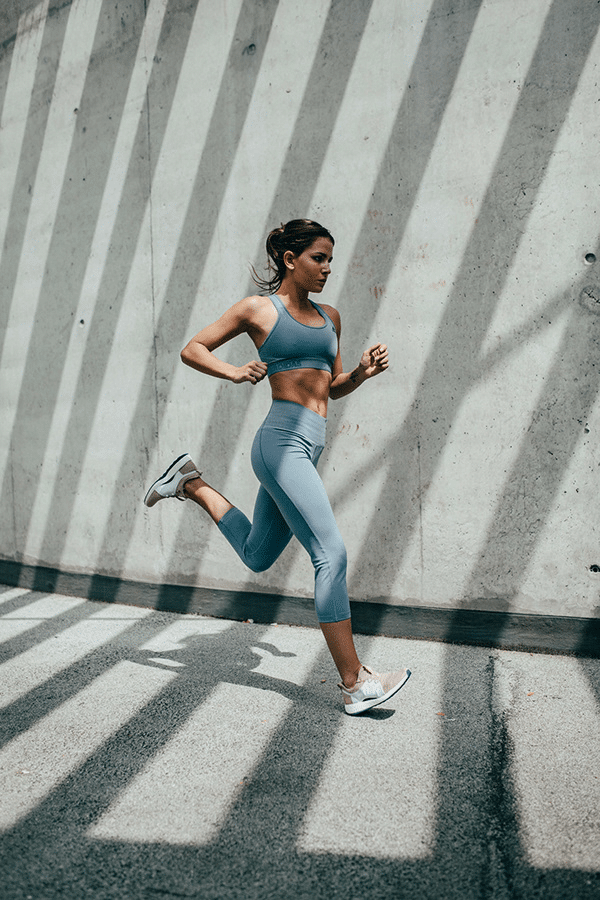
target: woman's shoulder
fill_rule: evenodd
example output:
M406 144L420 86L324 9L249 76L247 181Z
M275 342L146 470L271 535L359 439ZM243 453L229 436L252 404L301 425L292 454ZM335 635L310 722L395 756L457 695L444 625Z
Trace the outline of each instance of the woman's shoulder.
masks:
M262 309L271 306L272 302L268 296L260 295L251 295L245 298L240 302L251 308Z
M245 329L253 336L256 332L256 336L264 331L269 331L275 323L278 313L272 301L267 297L260 295L251 295L238 302L235 307L239 320L244 323Z
M257 317L262 318L266 312L267 314L274 308L273 304L269 297L258 295L251 295L241 300L236 306L249 322L255 321Z
M329 316L336 326L336 328L339 328L341 323L340 313L334 308L326 304L318 304L328 316Z

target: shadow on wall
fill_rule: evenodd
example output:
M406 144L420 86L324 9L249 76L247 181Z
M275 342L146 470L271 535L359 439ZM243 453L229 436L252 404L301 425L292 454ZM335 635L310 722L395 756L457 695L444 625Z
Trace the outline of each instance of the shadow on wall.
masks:
M361 573L365 592L383 542L397 555L399 568L407 550L420 508L410 498L424 496L433 482L456 417L465 397L514 345L505 346L482 361L482 346L535 202L582 71L600 26L600 7L590 8L583 17L577 0L566 5L556 0L551 6L473 232L409 413L381 452L369 460L369 467L385 465L387 476L372 503L372 515L360 556L352 564ZM581 432L581 422L586 420L598 396L600 381L600 318L578 302L589 276L582 273L580 283L571 291L554 299L538 314L545 319L571 309L569 324L503 494L500 498L487 541L466 588L464 605L486 608L486 597L503 598L507 607L518 591ZM449 23L451 4L440 1L434 5L409 81L415 88L405 94L372 202L390 231L382 236L376 222L366 217L356 247L371 247L379 281L384 285L390 275L461 59L431 49L450 46L449 35L440 34L441 23ZM353 271L345 283L340 296L361 298L343 309L347 356L351 358L359 353L379 309L370 280ZM469 4L460 33L464 53L480 4ZM520 521L515 500L525 484L528 492L528 516ZM421 167L414 166L413 148L419 147ZM423 108L436 110L429 120L418 114ZM565 14L573 26L566 34L564 30ZM392 533L398 536L394 546L389 538ZM411 167L402 165L410 157Z
M127 23L132 39L106 55L104 29L119 34L121 10L112 3L104 2L99 16L103 26L96 35L95 62L87 74L57 216L22 384L13 437L13 445L29 444L34 471L41 470L68 346L68 336L79 303L85 271L101 205L144 22L145 5L142 1ZM148 98L159 92L153 81L158 78L165 102L152 113L153 130L158 146L164 134L177 79L165 77L157 63L152 69L146 97L131 150L130 159L111 240L112 251L103 274L91 321L87 323L86 353L75 390L75 401L70 411L64 448L52 499L53 516L41 550L41 558L60 558L82 473L90 435L100 398L110 347L113 342L148 201L148 188L159 153L150 159L148 133ZM174 32L169 13L180 5L174 2L166 4L164 23L158 42L156 58L168 55L176 75L185 52L187 33ZM47 18L41 55L58 61L67 15ZM32 146L26 140L20 184L34 171L40 154L44 123L34 123L41 136ZM28 210L15 203L7 245L15 248L26 226ZM154 420L154 376L152 371L143 383L141 394L148 422ZM22 509L32 511L37 486L33 481L26 485L20 499ZM77 253L71 251L72 231L67 225L75 209L79 224ZM43 69L39 75L41 83L33 92L51 95L53 84ZM8 472L2 490L2 502L9 501L12 488ZM87 148L92 141L97 147L92 168L87 163ZM58 306L52 289L58 282L63 284L61 302ZM40 384L39 358L49 359ZM6 259L6 265L19 266L13 252ZM105 107L100 111L95 107L99 97L104 97ZM82 182L85 181L85 207L81 210ZM102 87L108 81L112 87L108 96ZM193 16L195 3L187 5L188 15ZM27 198L27 191L22 189L15 196ZM65 259L73 261L65 272ZM49 345L54 349L49 358L46 350Z
M505 886L507 895L592 898L598 887L598 873L565 868L539 869L531 865L522 844L510 768L507 723L489 713L495 662L484 650L453 648L444 675L443 708L460 716L461 728L443 727L443 745L438 762L431 838L415 858L396 857L411 839L400 832L378 856L362 852L360 839L354 853L303 851L309 805L325 790L321 781L346 719L331 697L330 661L318 655L300 686L256 671L262 657L295 657L261 627L236 624L180 640L166 652L148 649L172 621L154 611L141 621L121 620L118 635L90 649L84 640L69 664L43 676L3 710L0 728L0 753L8 752L22 734L31 752L36 726L46 722L42 749L58 714L62 738L76 704L84 721L93 690L106 691L110 678L129 683L131 710L123 716L115 710L115 697L90 715L94 729L101 727L88 755L75 762L81 734L72 734L71 748L35 802L26 797L29 812L18 814L0 837L2 881L7 900L28 894L143 898L156 894L210 898L286 896L318 898L336 896L406 897L485 898ZM258 709L264 701L267 726L258 722L246 735L229 734L231 747L245 740L249 746L236 765L246 773L231 783L231 803L221 804L227 788L221 781L215 788L215 809L208 821L198 819L193 797L228 754L209 729L198 727L197 715L210 706L218 690L238 697L251 695ZM3 642L0 657L4 667L24 653L43 653L48 641L72 646L76 629L93 625L88 604L31 628L28 635ZM367 742L389 717L415 715L419 702L406 695L396 709L382 708L352 724ZM156 810L156 793L170 789L175 793L185 790L183 809L171 819ZM418 792L418 777L400 758L388 789ZM155 763L162 774L149 803L137 778L148 779ZM3 603L3 611L17 614L30 599L29 595ZM194 847L176 836L201 826L203 837ZM339 810L331 809L331 827L347 832ZM138 708L134 699L143 682L148 694ZM3 813L5 822L17 811L10 800ZM371 821L362 824L364 839L370 839ZM163 826L164 841L150 837ZM371 776L377 772L377 759L370 760ZM134 784L133 802L127 799L127 789ZM195 767L191 784L183 773ZM39 746L27 760L32 769ZM42 764L34 788L45 777ZM115 804L122 801L121 814L114 815ZM465 680L474 692L465 698ZM375 809L372 815L385 816L385 809ZM169 762L179 746L177 762ZM200 810L207 799L198 795ZM196 762L185 754L199 753ZM234 711L224 710L227 722Z
M499 357L480 361L480 348L487 331L600 22L599 5L582 12L577 0L552 4L460 270L410 412L371 465L385 466L386 473L361 556L353 563L367 578L384 534L396 531L398 567L402 564L419 511L410 498L423 493L434 478L461 402ZM30 472L40 471L45 456L68 345L136 59L140 51L146 6L141 0L125 12L104 1L68 159L11 438L12 447L28 446ZM61 559L77 492L83 490L83 467L100 401L109 348L113 344L149 199L149 188L160 153L197 4L167 0L111 238L112 253L103 272L67 428L40 559ZM598 320L577 307L525 440L465 595L465 605L481 603L481 594L498 585L507 601L516 594L574 448L577 434L570 424L585 416L598 395L598 369L585 369L583 362L598 355ZM374 189L372 206L381 212L380 219L365 218L356 245L372 248L378 285L387 283L482 2L464 2L458 12L451 0L434 0L410 77L411 90L405 92ZM243 0L176 252L167 294L177 298L177 304L165 303L156 326L157 340L179 349L204 269L213 232L279 3ZM349 17L343 1L332 2L265 229L294 210L301 215L308 209L373 1L360 0ZM31 191L42 152L47 116L68 18L65 11L47 17L10 218L0 274L9 295L14 291L31 203ZM156 358L149 355L115 483L131 482L130 459L140 457L140 433L151 448L165 412L164 400L156 401ZM346 357L354 358L379 310L370 274L351 273L342 289ZM111 560L113 573L122 572L129 548L131 493L116 491L97 557ZM245 421L246 399L240 393L228 393L229 447L214 463L215 484L227 478ZM522 483L535 484L528 520L513 522L515 495ZM36 495L35 478L24 480L18 496L26 534ZM127 15L129 41L106 48L106 31L120 35L122 15ZM309 97L327 84L328 108L325 122ZM0 16L6 54L17 5ZM6 472L0 497L4 509L13 503L12 473ZM224 414L217 405L207 429L203 456ZM99 113L97 103L110 72L111 91ZM568 309L571 296L555 298L552 310ZM256 52L238 58L250 34ZM72 247L72 216L78 225L78 247ZM583 369L584 380L568 381L564 375ZM86 154L91 141L97 149L91 167ZM184 522L173 546L183 544ZM546 452L549 440L554 444L551 461ZM498 571L512 573L499 583ZM61 301L53 294L60 283ZM174 555L167 568L177 569ZM491 258L496 266L479 266ZM554 428L557 415L564 427ZM115 546L114 533L124 536Z
M168 893L192 896L199 884L204 898L234 896L256 883L255 895L332 896L409 896L458 898L491 896L503 877L505 893L584 898L597 895L598 878L586 871L533 869L519 842L514 790L507 767L505 722L489 716L465 715L461 730L447 730L437 770L438 790L432 849L425 859L373 859L362 854L309 853L297 849L305 818L339 731L341 711L322 701L318 686L329 659L318 657L302 688L257 673L257 647L269 654L267 630L234 625L224 632L184 644L168 684L72 770L25 817L1 835L3 879L8 896L24 896L32 886L62 894L136 898ZM387 472L359 567L367 569L383 532L399 522L397 551L400 564L414 524L410 495L433 479L462 399L483 374L478 352L585 61L600 22L600 6L554 0L460 272L411 411L385 449ZM98 33L68 161L17 410L12 447L29 446L32 471L40 470L45 453L72 326L144 22L145 2L122 9L104 1L100 15L105 27L119 34L121 14L129 15L129 43L104 56L102 34ZM260 689L290 705L212 840L201 847L89 838L89 830L222 683ZM72 410L42 556L60 558L101 392L102 383L144 217L154 165L170 112L196 4L167 0L154 63L112 236L113 253L103 275ZM575 444L569 421L584 416L598 394L597 376L591 371L576 385L564 377L598 354L596 320L575 307L553 370L471 580L469 601L511 555L515 562L505 591L517 591ZM392 227L385 235L367 217L358 241L374 248L378 283L386 284L481 2L460 3L461 30L450 35L457 0L435 0L410 79L416 86L403 101L374 192L374 203ZM167 290L179 299L177 311L167 304L156 327L159 338L180 347L207 255L215 222L278 3L245 1L241 10ZM309 84L330 86L329 126L306 148L313 109L304 104L265 229L293 210L306 211L372 2L356 2L351 22L341 0L332 3ZM1 738L4 748L123 663L148 668L160 666L142 647L165 627L164 616L155 611L128 632L47 676L3 711ZM67 21L67 10L56 10L47 20L0 274L8 296L14 290L54 81ZM487 709L494 673L486 651L461 650L461 677L448 654L441 703L448 708L464 705L465 665L474 705ZM355 356L378 309L369 279L354 274L343 289L347 356ZM0 646L2 663L41 648L78 622L59 616ZM148 363L130 433L124 441L125 457L138 451L135 436L141 422L152 422L149 444L165 410L156 408L153 357ZM519 483L537 478L531 521L522 522L521 539L504 537ZM126 517L130 496L116 494L103 539L104 550ZM11 52L10 29L26 5L12 4L0 11L0 46ZM109 72L112 87L104 115L91 115L89 98L101 96ZM243 397L234 395L227 415L237 419L239 440L245 411ZM238 65L235 48L252 33L256 52ZM29 512L35 501L35 481L24 483L19 506ZM287 174L303 168L309 150L317 164L291 187ZM237 443L233 439L230 454L217 461L216 480L225 480ZM566 426L558 434L549 415L549 396L561 396L554 412ZM597 666L580 663L598 699ZM12 503L12 486L6 477L0 498L4 510ZM478 260L492 256L503 264L480 274ZM72 216L77 216L78 247L69 246ZM98 149L91 169L86 162L86 148L92 140ZM2 613L19 612L26 599L3 604ZM419 164L408 169L402 163L417 147ZM552 127L538 129L540 109L552 120ZM570 296L555 298L552 309L568 308ZM530 192L518 194L525 164ZM124 564L129 544L124 538L117 563ZM60 305L49 288L63 284ZM524 164L518 153L524 143L531 148ZM148 108L148 100L161 94L164 103ZM427 120L418 114L424 103L433 113ZM547 461L545 449L552 439L554 458ZM573 23L570 32L560 28L566 17ZM115 478L129 481L125 465ZM216 412L206 434L219 426ZM478 765L467 766L475 747ZM420 482L413 463L420 456ZM80 209L85 177L85 211Z

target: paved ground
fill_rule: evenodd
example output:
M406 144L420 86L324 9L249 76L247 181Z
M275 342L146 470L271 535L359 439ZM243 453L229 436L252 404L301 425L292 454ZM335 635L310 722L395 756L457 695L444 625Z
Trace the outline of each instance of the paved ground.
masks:
M363 717L344 716L334 673L318 629L244 624L0 587L0 699L2 726L0 755L1 897L40 900L196 898L340 898L344 900L506 898L600 898L600 661L377 637L357 639L362 660L381 670L408 664L414 674L394 700Z

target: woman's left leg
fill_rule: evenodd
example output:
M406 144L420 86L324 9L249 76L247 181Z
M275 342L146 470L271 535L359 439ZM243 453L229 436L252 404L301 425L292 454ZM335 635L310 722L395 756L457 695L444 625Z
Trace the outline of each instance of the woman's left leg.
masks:
M325 623L339 622L350 618L350 608L346 583L346 550L326 492L316 467L322 448L324 435L319 434L321 443L311 440L310 430L324 429L324 425L314 421L320 416L299 406L300 412L290 410L291 423L286 422L284 409L276 422L277 428L267 420L258 433L253 446L251 460L256 475L274 502L287 525L309 554L315 570L315 606L319 621ZM297 428L297 432L292 431L292 424Z
M204 481L200 476L187 482L183 489L184 495L195 502L205 510L217 525L225 514L234 507L226 498Z
M185 484L184 492L187 497L193 500L207 512L243 562L254 572L261 572L271 567L281 554L291 539L292 534L276 505L264 487L260 486L255 503L252 523L241 510L235 507L218 492L199 477Z

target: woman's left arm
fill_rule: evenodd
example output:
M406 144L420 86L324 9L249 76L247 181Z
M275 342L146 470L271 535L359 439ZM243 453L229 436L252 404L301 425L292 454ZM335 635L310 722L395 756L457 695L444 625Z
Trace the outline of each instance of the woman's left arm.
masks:
M329 396L333 399L338 399L351 393L366 380L384 372L388 368L389 364L387 345L376 343L363 352L358 366L350 372L346 373L343 370L340 353L341 325L339 314L331 308L327 308L328 314L335 324L338 335L338 350L332 373L333 377L330 387Z

